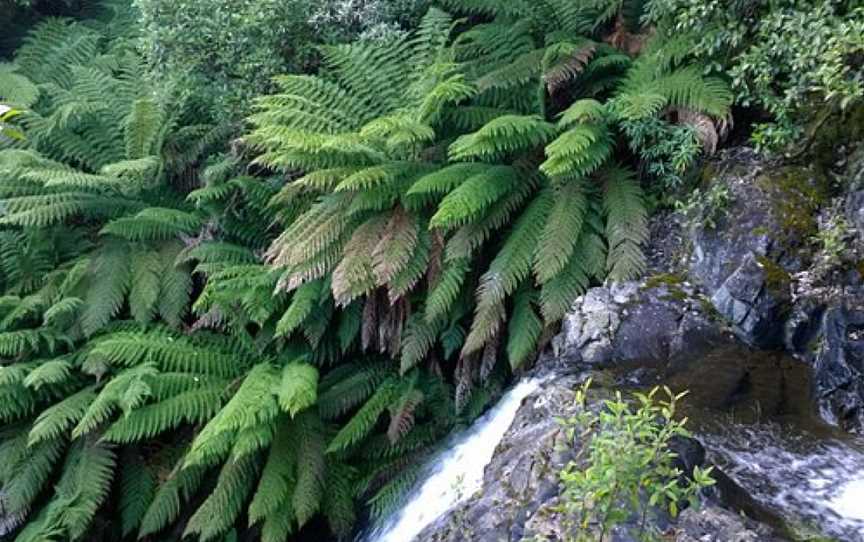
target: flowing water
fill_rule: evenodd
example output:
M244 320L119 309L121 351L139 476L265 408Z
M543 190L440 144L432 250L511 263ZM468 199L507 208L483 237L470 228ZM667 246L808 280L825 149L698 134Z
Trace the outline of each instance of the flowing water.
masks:
M690 426L708 450L708 456L746 496L746 502L736 502L749 513L761 519L771 521L791 536L811 533L831 537L839 542L864 542L864 440L824 424L814 412L808 368L801 363L781 355L736 349L715 351L694 363L689 368L657 377L675 389L690 389L690 396L685 400L684 414L691 418Z
M864 439L838 431L822 422L813 411L808 370L802 363L776 354L734 348L714 351L681 367L623 368L613 371L622 387L667 384L675 391L690 390L681 410L690 419L689 428L707 447L709 460L723 471L721 481L727 501L756 518L773 524L790 537L819 534L840 542L864 542ZM525 380L505 394L500 403L447 445L430 463L421 484L409 495L406 505L391 518L359 539L363 542L411 542L426 527L481 488L483 472L524 398L539 388L541 380Z
M838 439L817 439L812 435L780 424L760 424L753 426L738 425L728 427L722 432L700 434L701 439L710 451L709 457L761 507L779 516L791 531L817 532L844 542L864 542L864 447L853 441L845 442Z
M424 481L409 495L403 508L381 526L362 538L363 542L410 542L426 527L462 501L466 500L482 487L483 471L491 460L495 449L514 419L523 400L540 386L541 380L529 379L520 383L504 395L496 406L476 421L473 425L445 447L444 451L432 460L426 472Z

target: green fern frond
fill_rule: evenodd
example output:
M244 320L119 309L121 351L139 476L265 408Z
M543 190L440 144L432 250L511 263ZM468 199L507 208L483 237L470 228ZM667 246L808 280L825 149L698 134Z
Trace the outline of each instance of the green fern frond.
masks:
M257 478L259 467L257 458L253 456L246 456L234 462L228 462L223 466L213 490L189 520L182 536L198 535L198 539L202 541L212 540L230 529L241 512L246 501L254 488L254 483Z
M281 409L294 417L300 412L312 406L317 402L318 371L314 366L304 363L295 362L287 364L282 370L281 381L278 390L278 398Z
M508 327L508 334L507 353L511 368L516 369L525 363L537 351L537 342L543 330L543 324L533 306L537 299L537 292L527 287L518 291L513 297L513 311Z
M555 126L536 116L505 115L494 119L474 133L459 137L449 148L450 160L459 161L479 160L493 163L519 152L530 150L544 145L555 137L558 132Z
M471 221L497 201L509 193L520 180L516 170L509 166L492 166L480 173L469 178L444 197L430 221L430 227L452 228Z
M606 233L609 243L609 250L607 268L610 278L621 281L638 277L645 270L646 260L642 248L648 238L647 214L642 189L635 180L633 174L623 168L611 168L603 172L604 184L604 210L607 222Z

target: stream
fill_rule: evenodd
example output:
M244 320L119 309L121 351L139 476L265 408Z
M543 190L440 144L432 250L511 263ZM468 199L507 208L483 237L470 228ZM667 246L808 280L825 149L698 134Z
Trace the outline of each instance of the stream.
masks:
M728 504L761 521L771 524L783 535L794 540L815 540L827 536L834 542L864 542L864 440L824 424L811 407L809 371L802 363L779 354L751 351L742 347L715 351L679 367L619 367L611 371L616 387L643 388L666 383L675 391L690 390L681 406L682 415L688 417L688 427L708 450L708 460L722 470L724 477L719 485ZM410 493L402 510L357 539L361 542L412 542L424 528L482 488L483 472L525 398L542 387L544 381L527 378L506 393L497 405L461 434L456 436L428 463L423 481Z
M403 508L382 524L360 538L361 542L411 542L429 524L482 488L484 467L492 460L495 449L514 419L523 400L538 389L543 381L536 379L527 379L510 389L491 410L476 420L469 428L446 444L441 452L431 460L425 471L425 479L408 496Z

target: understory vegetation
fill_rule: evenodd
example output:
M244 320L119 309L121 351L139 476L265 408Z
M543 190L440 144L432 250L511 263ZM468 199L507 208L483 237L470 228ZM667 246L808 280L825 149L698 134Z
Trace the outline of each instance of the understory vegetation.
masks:
M754 141L766 149L796 142L820 111L845 112L860 106L863 13L852 1L752 3L705 0L463 0L193 1L127 0L0 0L13 25L0 42L0 534L18 542L54 540L349 540L357 527L394 509L415 480L420 461L449 431L474 419L551 338L574 299L595 282L636 278L644 271L649 204L687 191L701 160L722 146L739 108L755 126ZM821 9L819 47L799 45L808 37L803 15Z

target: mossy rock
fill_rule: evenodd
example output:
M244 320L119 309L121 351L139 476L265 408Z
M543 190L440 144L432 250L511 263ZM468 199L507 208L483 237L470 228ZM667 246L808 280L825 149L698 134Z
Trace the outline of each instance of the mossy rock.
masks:
M827 176L811 168L796 166L785 166L759 177L756 181L769 197L775 219L781 229L786 241L797 245L802 244L818 233L817 212L829 199L829 182Z
M792 278L788 272L781 266L769 258L762 256L757 256L756 260L764 270L765 276L765 284L768 291L778 297L785 297L788 293Z
M644 283L644 289L651 289L666 286L668 287L680 285L684 282L684 278L680 275L669 273L660 273L647 278Z

